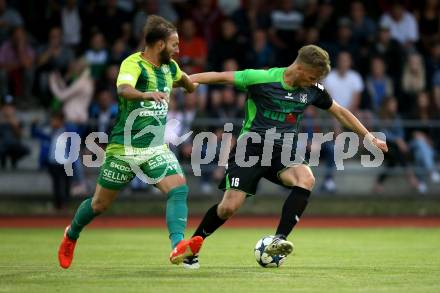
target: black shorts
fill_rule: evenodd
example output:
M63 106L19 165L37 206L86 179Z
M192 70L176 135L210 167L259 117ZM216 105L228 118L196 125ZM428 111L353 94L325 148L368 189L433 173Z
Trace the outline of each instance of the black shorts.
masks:
M248 142L245 152L241 151L237 151L236 147L232 150L228 160L228 164L225 171L225 175L219 185L219 189L225 190L234 189L242 191L249 195L255 195L258 183L263 177L276 184L289 188L292 188L283 184L279 177L280 173L289 167L302 164L307 164L307 161L303 158L295 154L293 150L289 153L291 153L290 161L295 161L287 165L283 163L282 156L282 147L277 145L273 146L272 154L271 158L263 160L263 144L252 144ZM250 156L258 156L258 161L254 165L249 167L242 164L243 160L247 162ZM245 156L243 159L243 153Z

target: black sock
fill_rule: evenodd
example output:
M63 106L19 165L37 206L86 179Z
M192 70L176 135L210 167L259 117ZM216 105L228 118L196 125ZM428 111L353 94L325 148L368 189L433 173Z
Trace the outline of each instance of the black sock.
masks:
M217 204L213 206L212 206L206 213L203 219L194 233L193 236L200 236L204 238L208 237L210 235L227 221L218 217L217 210L218 204Z
M295 186L286 200L283 206L280 221L276 231L277 236L285 239L290 233L299 220L305 209L308 203L308 200L311 192L309 190L296 186Z

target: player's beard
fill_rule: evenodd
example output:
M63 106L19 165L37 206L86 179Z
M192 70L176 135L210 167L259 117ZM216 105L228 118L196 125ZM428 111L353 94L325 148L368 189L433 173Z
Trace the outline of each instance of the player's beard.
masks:
M171 54L165 49L160 52L160 63L163 64L169 64L171 60Z

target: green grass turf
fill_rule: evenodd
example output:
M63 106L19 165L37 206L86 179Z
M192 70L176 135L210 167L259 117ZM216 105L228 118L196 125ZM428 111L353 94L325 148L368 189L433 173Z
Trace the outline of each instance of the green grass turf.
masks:
M254 260L253 248L259 237L272 233L266 229L221 229L207 240L201 254L201 269L196 271L184 270L182 266L175 266L168 263L169 245L165 230L155 229L91 229L84 232L77 246L75 259L71 268L65 271L58 267L56 253L63 229L0 229L0 292L80 292L84 293L101 292L242 292L431 292L440 292L440 229L298 229L291 238L296 246L295 254L288 257L284 265L278 269L261 269Z

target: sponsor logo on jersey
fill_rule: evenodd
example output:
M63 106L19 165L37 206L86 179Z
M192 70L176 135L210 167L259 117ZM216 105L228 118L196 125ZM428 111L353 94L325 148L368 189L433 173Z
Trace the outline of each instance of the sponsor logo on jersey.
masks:
M167 110L168 108L168 104L166 103L158 103L154 101L141 101L140 104L140 106L146 109L159 111L162 110Z
M142 117L155 116L162 117L167 115L168 108L168 104L164 102L165 103L160 103L153 101L140 101L140 106L147 110L139 112L139 116Z
M294 124L297 122L297 118L296 114L292 113L290 113L286 116L285 121L285 122L289 123Z

